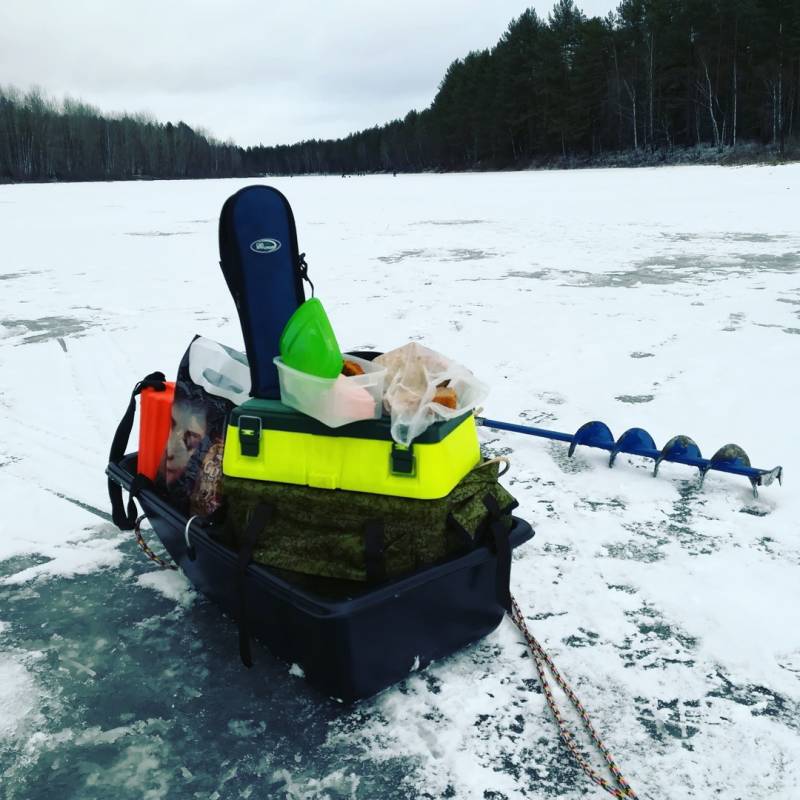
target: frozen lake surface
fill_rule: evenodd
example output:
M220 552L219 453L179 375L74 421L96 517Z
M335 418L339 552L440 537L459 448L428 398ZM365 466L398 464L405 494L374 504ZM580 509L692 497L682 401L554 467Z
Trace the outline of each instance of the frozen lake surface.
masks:
M693 469L665 463L654 480L651 463L621 455L612 471L602 451L584 449L568 460L566 444L483 429L485 450L513 460L506 482L538 534L515 554L511 587L539 639L571 682L641 798L797 798L800 775L800 446L796 423L800 380L800 165L733 169L705 167L468 175L275 179L295 210L301 248L343 346L388 350L414 338L466 364L492 386L486 416L571 432L590 419L604 420L616 435L633 425L649 429L659 447L678 432L694 437L706 457L731 440L746 448L755 467L785 466L786 486L764 488L755 500L746 479L711 472L701 490ZM159 572L108 520L104 470L112 436L136 380L157 368L171 375L195 332L241 348L239 323L217 263L217 218L224 199L249 181L0 186L0 783L8 800L157 800L161 798L502 799L601 796L565 754L519 634L508 620L483 641L350 708L321 696L259 646L251 672L239 665L235 629L178 574Z

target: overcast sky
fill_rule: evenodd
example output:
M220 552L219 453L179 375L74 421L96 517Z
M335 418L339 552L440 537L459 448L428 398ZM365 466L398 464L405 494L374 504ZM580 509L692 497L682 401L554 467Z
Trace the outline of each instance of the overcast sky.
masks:
M79 98L107 112L147 112L162 122L182 120L219 138L243 145L290 143L309 138L334 138L402 116L409 110L427 108L447 67L454 59L495 44L511 20L531 5L546 19L554 1L480 0L394 0L387 2L355 0L126 0L0 0L0 84L26 90L36 85L53 98ZM612 0L578 0L577 5L588 16L604 16L618 4Z

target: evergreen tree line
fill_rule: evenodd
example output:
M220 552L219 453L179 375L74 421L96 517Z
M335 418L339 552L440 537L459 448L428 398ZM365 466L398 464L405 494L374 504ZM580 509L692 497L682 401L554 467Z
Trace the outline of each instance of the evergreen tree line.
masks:
M245 165L245 151L233 144L222 144L181 122L161 124L143 115L126 115L114 118L104 117L96 108L70 99L58 104L34 90L25 94L0 87L0 181L55 180L111 180L141 177L177 178L222 177L252 174Z
M181 122L161 124L141 115L108 118L92 107L76 101L54 102L34 91L26 94L0 89L0 180L90 180L140 177L183 178L283 174L442 170L525 166L542 161L575 157L597 158L608 152L670 151L676 148L710 145L721 151L748 141L782 152L800 137L800 0L625 0L605 18L587 18L571 0L559 0L545 22L531 8L512 21L498 43L490 49L470 53L450 65L429 108L337 140L311 140L284 146L243 148L218 142Z
M558 0L546 22L530 9L514 20L494 48L472 53L450 64L431 106L421 112L410 111L405 118L334 141L307 141L287 147L255 148L256 161L266 173L406 171L522 166L549 160L577 157L597 158L605 153L627 151L662 151L708 145L721 150L749 141L784 152L790 140L800 138L800 0L625 0L607 18L587 18L571 0Z

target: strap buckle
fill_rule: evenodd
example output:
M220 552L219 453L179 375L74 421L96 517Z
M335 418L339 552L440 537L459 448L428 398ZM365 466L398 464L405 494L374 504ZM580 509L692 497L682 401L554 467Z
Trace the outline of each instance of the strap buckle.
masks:
M390 457L390 474L401 477L415 477L416 473L416 459L413 450L413 445L406 447L393 442Z
M260 451L260 443L262 428L262 422L259 416L241 415L238 420L239 442L242 456L257 457Z

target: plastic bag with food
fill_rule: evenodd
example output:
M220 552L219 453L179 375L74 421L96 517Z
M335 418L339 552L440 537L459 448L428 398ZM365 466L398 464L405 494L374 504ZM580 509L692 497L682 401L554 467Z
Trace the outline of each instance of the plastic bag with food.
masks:
M461 415L481 404L488 394L488 387L464 367L441 354L416 343L412 342L375 358L375 362L387 368L384 393L384 407L391 415L391 436L397 442L407 446L434 422L453 418Z

